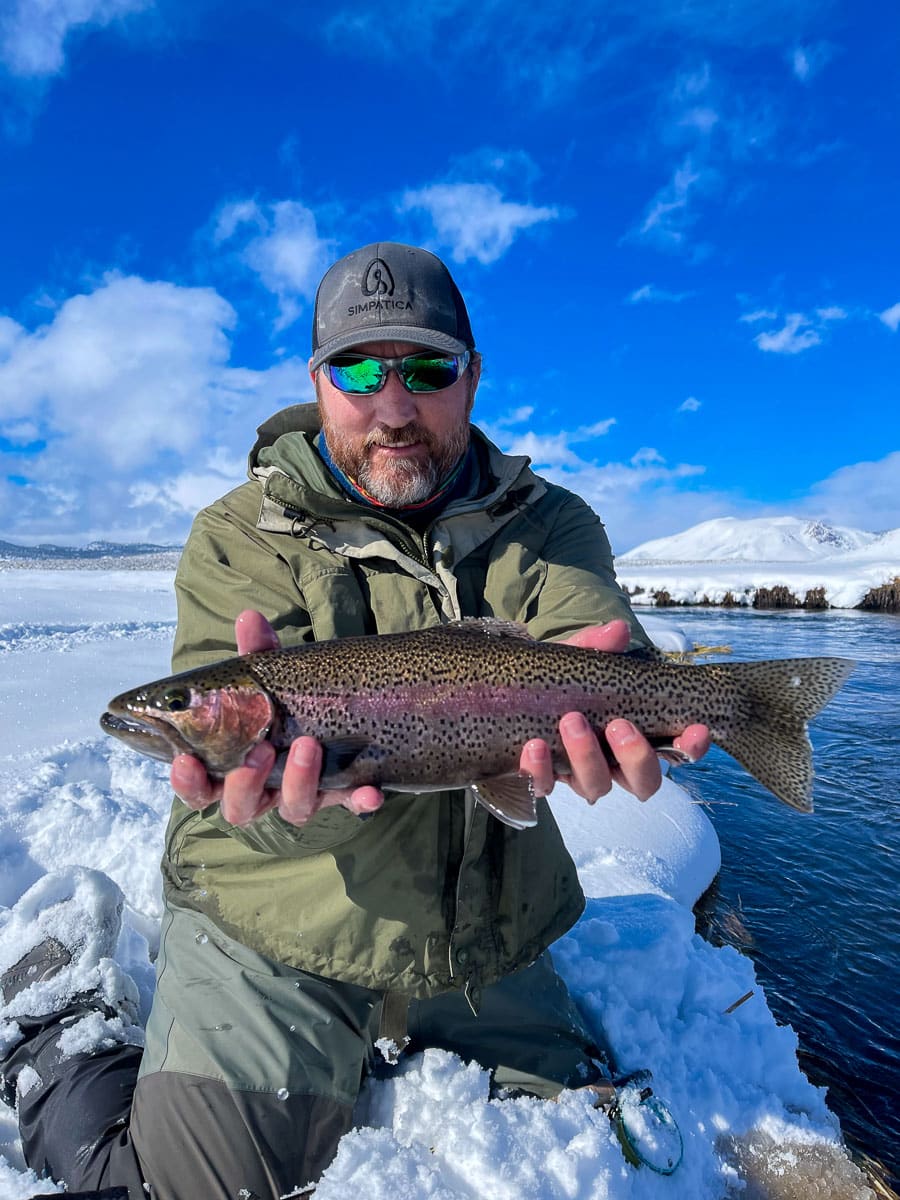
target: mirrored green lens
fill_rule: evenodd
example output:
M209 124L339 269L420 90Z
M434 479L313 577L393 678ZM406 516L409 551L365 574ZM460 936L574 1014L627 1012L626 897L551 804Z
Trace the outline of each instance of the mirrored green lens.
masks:
M405 385L410 392L418 393L442 390L452 385L459 376L458 360L454 356L438 355L415 355L406 357L401 364L401 374Z
M337 356L327 363L329 377L333 385L342 391L355 394L369 394L379 389L386 374L383 364L377 358L356 358L348 356Z
M468 353L460 357L437 353L407 355L401 359L346 355L337 355L325 364L331 384L346 393L364 395L375 393L381 388L390 369L397 370L405 387L412 393L429 393L445 389L455 383L467 366L469 359Z

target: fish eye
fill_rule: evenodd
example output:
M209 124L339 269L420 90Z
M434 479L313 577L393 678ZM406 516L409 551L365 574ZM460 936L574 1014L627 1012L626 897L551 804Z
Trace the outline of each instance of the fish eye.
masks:
M163 695L161 701L161 706L169 712L175 713L184 711L190 707L190 701L191 697L188 689L180 687L174 687L167 690Z

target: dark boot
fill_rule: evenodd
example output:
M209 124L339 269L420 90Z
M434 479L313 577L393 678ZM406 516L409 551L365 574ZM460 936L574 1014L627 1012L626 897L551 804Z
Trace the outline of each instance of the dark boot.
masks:
M5 916L0 932L0 1024L6 1035L0 1042L0 1097L17 1108L23 1149L28 1164L37 1172L67 1183L72 1189L100 1186L102 1190L81 1195L113 1200L144 1195L136 1160L128 1151L127 1125L141 1054L142 1029L136 1024L138 995L134 983L113 960L121 925L122 893L106 875L83 868L72 868L42 877ZM109 1188L109 1159L114 1146L124 1163L123 1186Z

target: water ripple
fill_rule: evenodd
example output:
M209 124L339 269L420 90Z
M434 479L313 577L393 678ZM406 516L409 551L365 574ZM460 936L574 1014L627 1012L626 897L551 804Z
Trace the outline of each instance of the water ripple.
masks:
M724 859L710 925L726 941L736 912L745 935L731 940L753 959L773 1012L799 1033L802 1064L812 1080L829 1088L829 1103L839 1117L849 1145L882 1162L895 1180L900 1176L900 1029L895 968L900 959L900 823L897 819L900 762L900 618L878 614L686 610L672 617L694 643L731 645L733 660L829 654L856 659L858 665L845 687L811 727L816 773L814 814L806 818L779 805L726 755L714 750L703 763L679 776L707 809L719 835Z

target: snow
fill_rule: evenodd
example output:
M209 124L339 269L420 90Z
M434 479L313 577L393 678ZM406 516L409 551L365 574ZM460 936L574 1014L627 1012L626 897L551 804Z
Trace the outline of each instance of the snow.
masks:
M879 540L878 535L865 531L787 516L746 519L727 517L706 521L676 535L643 543L620 557L625 560L698 560L787 561L793 562L817 560L848 552L866 550Z
M650 1068L655 1093L667 1101L684 1138L684 1161L670 1179L627 1164L608 1118L581 1092L566 1093L558 1102L489 1099L487 1073L440 1050L402 1061L391 1077L368 1085L359 1102L357 1127L342 1140L336 1159L317 1187L316 1200L363 1194L370 1200L493 1200L718 1199L764 1182L767 1196L848 1197L871 1195L845 1155L823 1090L811 1086L797 1066L795 1033L775 1022L749 960L731 948L714 948L696 935L690 907L719 869L719 845L707 817L670 778L645 805L617 790L592 808L560 786L552 802L589 898L585 915L553 950L558 966L591 1027L602 1030L622 1071ZM141 1021L149 1010L161 899L158 866L170 797L165 766L140 757L98 731L97 719L111 694L166 673L175 615L171 571L0 570L0 787L5 800L0 816L0 904L8 910L35 882L52 889L51 871L76 863L104 872L124 893L124 926L114 954L103 963L105 986L124 990L123 973L132 976ZM24 1168L12 1112L0 1106L0 1198L20 1200L55 1187ZM102 1021L81 1023L68 1034L74 1047L127 1035ZM653 617L654 638L677 650L688 644L678 630ZM12 931L19 946L28 939L27 922ZM0 910L0 921L7 925L16 918Z
M736 604L750 605L757 590L785 587L802 602L808 591L822 587L827 605L837 609L855 608L873 588L878 588L900 576L900 529L878 534L789 517L744 520L725 518L705 522L672 537L650 541L616 558L616 570L620 583L628 590L635 605L654 605L654 593L665 590L675 604L721 603L730 594Z

